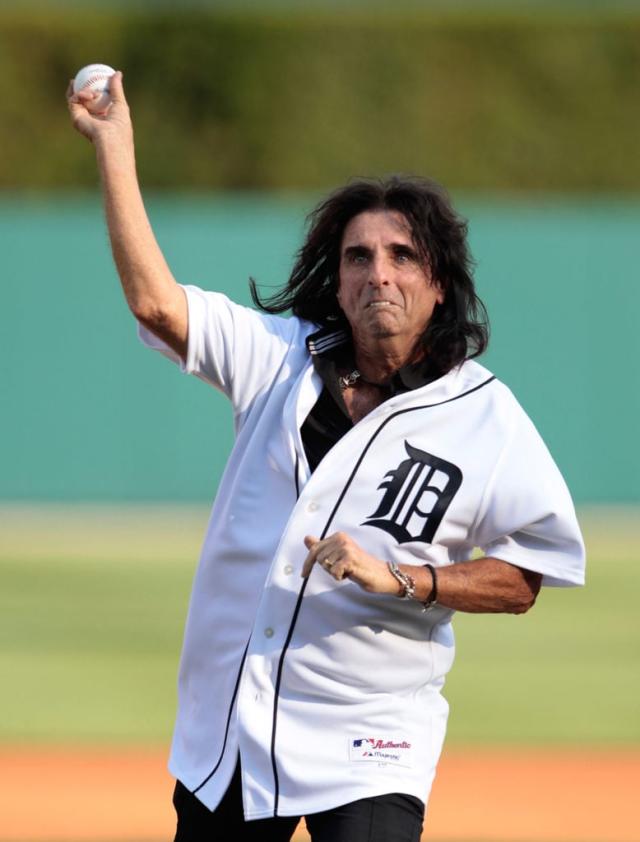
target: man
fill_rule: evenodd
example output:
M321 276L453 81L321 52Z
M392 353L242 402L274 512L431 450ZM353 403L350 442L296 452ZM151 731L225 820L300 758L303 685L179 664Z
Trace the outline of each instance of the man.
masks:
M426 800L444 737L448 706L440 693L455 650L450 622L453 611L521 613L533 605L541 584L574 585L583 583L583 545L567 488L535 429L506 387L470 358L485 349L486 333L469 268L464 226L437 185L418 180L361 181L339 190L317 209L287 287L265 304L252 288L261 312L238 306L223 296L175 283L147 221L136 178L132 131L119 73L112 81L113 107L105 119L90 116L83 104L88 95L68 96L74 126L95 144L114 256L129 306L139 322L142 340L225 393L232 402L237 438L217 496L193 588L180 670L179 707L170 765L177 782L178 841L226 838L288 840L303 814L314 842L419 840ZM470 561L474 547L482 547L485 556ZM291 307L291 319L277 316Z

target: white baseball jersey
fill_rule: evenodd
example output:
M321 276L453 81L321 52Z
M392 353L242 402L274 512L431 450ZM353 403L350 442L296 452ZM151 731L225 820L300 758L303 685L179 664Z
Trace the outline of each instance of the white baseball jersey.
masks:
M222 390L232 401L237 436L212 512L191 596L179 677L179 705L169 770L213 810L227 789L240 751L246 819L314 813L365 797L400 791L426 801L444 738L448 706L440 692L455 655L450 610L440 607L423 613L420 603L366 592L350 581L337 582L317 564L306 583L299 574L307 553L303 536L323 537L342 529L377 558L415 565L463 563L477 546L489 555L543 574L546 585L583 584L584 548L566 485L534 427L509 390L481 366L470 360L430 384L387 400L346 432L310 474L299 430L323 388L305 341L318 327L299 319L268 316L234 304L223 295L186 287L189 310L188 356L183 368ZM142 341L179 361L163 343L141 328Z

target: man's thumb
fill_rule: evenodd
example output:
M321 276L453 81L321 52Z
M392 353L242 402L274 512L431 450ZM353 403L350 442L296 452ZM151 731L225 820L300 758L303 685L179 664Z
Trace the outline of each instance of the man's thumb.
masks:
M125 100L122 80L123 76L121 71L117 71L110 79L109 84L109 93L113 102L124 102Z

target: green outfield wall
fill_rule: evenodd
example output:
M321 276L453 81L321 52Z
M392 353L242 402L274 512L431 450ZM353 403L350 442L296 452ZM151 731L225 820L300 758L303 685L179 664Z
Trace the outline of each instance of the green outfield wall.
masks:
M275 4L254 2L251 11L205 8L121 8L84 4L81 14L52 7L0 9L0 189L94 188L95 168L81 143L72 141L62 97L68 80L83 65L100 60L123 70L135 122L141 173L147 187L178 189L321 190L354 175L398 171L428 173L454 189L638 193L640 189L640 9L613 3L543 5L511 3L491 12L484 2L473 4L355 4Z
M208 500L213 495L232 440L231 414L224 399L203 382L181 375L171 363L142 347L120 292L112 264L98 197L0 200L0 247L3 259L3 293L0 314L0 499L29 501ZM637 442L640 395L638 320L640 297L636 259L640 203L616 201L480 201L454 197L470 222L470 238L478 263L477 282L492 319L492 344L483 362L510 385L536 423L580 502L639 502L640 450ZM303 231L304 214L317 198L175 197L149 195L148 206L160 243L179 281L224 291L240 302L249 302L247 280L250 275L266 286L283 283Z

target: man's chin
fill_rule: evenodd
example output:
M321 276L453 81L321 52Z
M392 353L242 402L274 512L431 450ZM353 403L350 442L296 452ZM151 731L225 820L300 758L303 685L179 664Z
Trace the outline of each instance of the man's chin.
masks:
M377 310L369 313L364 327L366 331L373 335L388 336L395 335L398 331L398 323L394 313L389 310Z
M390 329L386 329L381 327L381 328L370 333L371 337L376 340L383 340L390 339L396 336L398 333Z
M382 317L370 323L368 332L372 338L379 339L388 339L398 335L399 331L398 326L394 319L386 318Z

